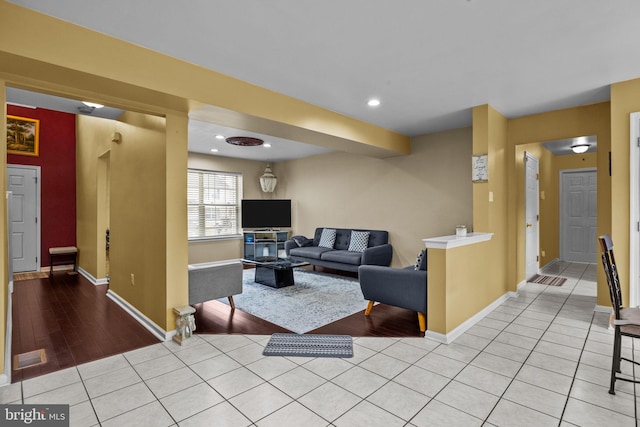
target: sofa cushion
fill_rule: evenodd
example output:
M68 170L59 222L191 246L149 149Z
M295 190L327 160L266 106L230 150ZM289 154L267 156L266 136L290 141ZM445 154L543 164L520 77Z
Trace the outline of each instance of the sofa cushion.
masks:
M362 252L368 247L369 233L368 231L356 231L354 230L351 232L350 243L347 251Z
M309 246L313 243L313 241L304 236L299 235L295 236L294 236L290 239L292 240L296 243L298 247L302 247Z
M424 249L418 254L414 268L414 270L427 270L427 260L426 249Z
M332 250L321 254L321 259L324 261L328 261L341 263L355 265L360 265L362 258L362 253L358 252L349 251L343 250Z
M336 237L336 230L334 229L325 228L322 232L318 246L321 247L329 248L333 248L335 243Z
M291 248L289 252L289 257L301 257L315 259L321 259L321 255L326 252L334 250L329 248L314 246L304 246L306 247Z

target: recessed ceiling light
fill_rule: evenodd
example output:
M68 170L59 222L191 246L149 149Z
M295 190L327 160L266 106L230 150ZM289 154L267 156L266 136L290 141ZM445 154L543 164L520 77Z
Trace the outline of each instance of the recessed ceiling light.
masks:
M264 143L263 147L264 146L266 148L270 148L271 146L271 144L269 143Z
M104 106L104 105L96 103L85 101L83 101L83 104L89 107L96 108L103 108Z
M374 107L379 106L381 102L379 101L381 100L377 99L373 98L375 99L370 99L367 103L369 106Z
M226 138L222 135L219 135L219 134L215 136L215 138L221 140L225 139Z
M209 151L213 152L217 152L220 151L216 148L214 148Z

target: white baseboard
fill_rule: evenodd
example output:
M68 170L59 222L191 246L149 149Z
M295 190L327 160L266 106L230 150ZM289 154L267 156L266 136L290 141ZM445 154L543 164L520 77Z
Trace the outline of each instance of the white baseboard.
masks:
M508 292L497 299L482 310L467 320L447 334L444 334L427 330L424 337L444 344L449 344L481 320L492 311L505 301L512 297L516 297L518 293L512 292Z
M11 383L11 364L12 356L11 358L12 350L12 296L14 285L13 281L9 281L9 292L7 296L7 311L6 322L5 345L5 354L4 373L0 375L0 387Z
M133 317L137 321L161 341L167 341L172 339L176 332L175 330L167 332L137 309L122 298L116 293L109 289L106 295Z
M80 267L78 267L78 273L85 277L88 281L94 285L101 285L108 284L108 279L106 278L99 278L101 279L96 278L89 273L87 271Z
M610 306L604 306L596 305L594 309L595 312L600 312L609 314L612 313L612 307Z
M521 281L517 286L517 291L520 291L521 288L527 284L527 281L525 280ZM517 296L517 293L516 294Z

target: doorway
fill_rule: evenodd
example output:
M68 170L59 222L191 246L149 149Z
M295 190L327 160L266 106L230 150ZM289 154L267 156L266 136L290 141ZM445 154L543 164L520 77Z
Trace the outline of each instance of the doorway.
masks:
M560 253L561 259L567 262L573 262L596 263L598 255L597 244L597 171L593 169L577 169L573 170L564 170L560 172Z
M12 200L9 218L12 230L9 243L11 246L13 273L33 271L39 271L41 263L40 254L40 166L7 165L7 190L12 192Z

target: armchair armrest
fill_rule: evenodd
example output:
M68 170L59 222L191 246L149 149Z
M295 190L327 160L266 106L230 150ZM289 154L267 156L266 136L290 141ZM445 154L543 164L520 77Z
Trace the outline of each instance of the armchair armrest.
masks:
M387 244L380 245L367 248L363 251L362 260L362 265L368 265L389 266L391 263L393 252L392 245L387 243Z
M398 269L389 267L366 265L361 265L358 270L360 284L365 299L379 302L413 310L422 313L426 313L427 305L427 271L410 269Z

